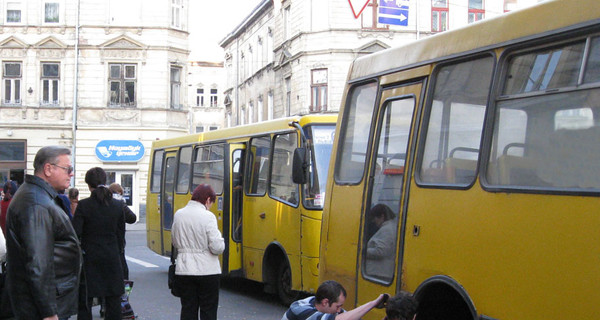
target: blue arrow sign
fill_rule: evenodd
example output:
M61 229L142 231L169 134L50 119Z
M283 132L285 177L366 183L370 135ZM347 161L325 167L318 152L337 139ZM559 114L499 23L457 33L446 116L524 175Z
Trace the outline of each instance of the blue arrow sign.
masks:
M408 18L409 10L408 1L400 0L380 0L378 12L378 22L384 24L404 26L408 26Z
M136 140L102 140L96 145L95 152L98 159L104 162L136 162L142 159L145 153L145 149L142 143Z

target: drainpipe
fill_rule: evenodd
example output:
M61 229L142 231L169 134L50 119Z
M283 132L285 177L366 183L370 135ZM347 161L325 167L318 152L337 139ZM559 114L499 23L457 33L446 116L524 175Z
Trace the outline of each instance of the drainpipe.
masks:
M76 143L77 121L77 112L78 90L78 78L79 64L78 60L79 54L79 46L78 46L80 38L80 0L78 0L77 5L76 31L75 54L75 68L74 81L73 94L72 117L72 158L73 172L74 178L76 175ZM74 179L72 179L72 187L75 184Z

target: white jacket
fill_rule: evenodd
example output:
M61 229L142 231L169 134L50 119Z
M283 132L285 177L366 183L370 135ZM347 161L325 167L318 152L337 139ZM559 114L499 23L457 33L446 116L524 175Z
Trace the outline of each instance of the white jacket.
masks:
M176 275L208 275L221 274L221 270L218 255L224 251L225 246L224 241L218 228L217 221L215 215L206 209L204 205L191 199L186 206L175 213L172 228L172 241L174 246L177 250L176 267Z

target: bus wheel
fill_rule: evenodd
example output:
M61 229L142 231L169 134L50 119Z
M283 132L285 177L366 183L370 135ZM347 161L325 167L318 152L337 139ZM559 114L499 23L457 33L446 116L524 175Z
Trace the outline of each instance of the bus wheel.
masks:
M291 269L286 261L282 261L279 266L276 280L277 292L280 300L285 306L289 305L294 302L299 293L291 289Z

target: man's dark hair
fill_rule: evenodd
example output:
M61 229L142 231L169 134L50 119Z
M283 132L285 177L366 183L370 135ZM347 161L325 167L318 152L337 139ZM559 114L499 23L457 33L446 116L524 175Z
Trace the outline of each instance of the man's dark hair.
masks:
M386 314L388 320L412 320L417 311L418 306L418 302L412 295L403 292L399 292L396 296L392 297L387 301L386 308Z
M329 305L338 301L340 294L343 294L344 297L346 297L346 291L343 286L339 283L333 280L327 280L322 283L318 288L316 294L315 293L316 302L319 303L325 298L329 300Z
M39 173L43 171L43 168L46 163L56 164L58 157L62 155L71 155L71 149L61 146L47 146L41 148L36 154L33 165L34 165L34 173Z

